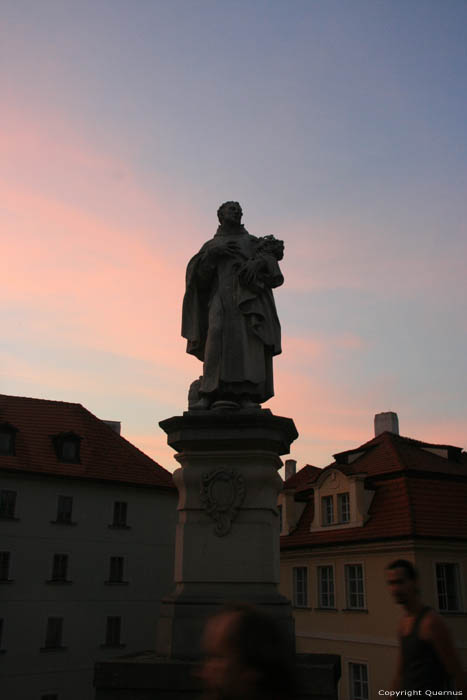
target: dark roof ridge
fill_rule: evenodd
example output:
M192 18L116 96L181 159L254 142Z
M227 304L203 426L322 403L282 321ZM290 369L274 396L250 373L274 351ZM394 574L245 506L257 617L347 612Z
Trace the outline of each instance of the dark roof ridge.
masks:
M94 419L99 420L102 425L106 427L104 428L111 433L115 438L123 440L131 449L136 451L165 471L171 475L171 473L166 468L161 465L122 435L120 433L116 433L111 426L108 425L105 420L99 418L88 409L81 404L73 404L80 407L85 413L90 415Z
M305 486L309 483L311 484L310 479L315 480L313 477L313 472L316 477L316 471L321 471L321 468L310 464L306 464L293 474L286 480L284 482L283 488L286 489L290 488L295 489ZM301 485L301 481L306 478L305 484ZM306 469L307 475L306 477L304 473ZM312 474L307 473L311 470Z
M3 398L10 399L18 399L37 402L45 402L49 403L69 405L76 406L80 406L84 408L81 403L61 400L40 398L34 397L14 395L0 393L0 398L5 397Z
M374 437L359 447L346 452L354 452L360 449L368 447L373 443L377 444L381 438L386 438L388 437L400 441L406 442L415 446L424 447L430 447L444 449L452 448L456 450L462 451L463 448L455 445L443 443L433 443L405 436L389 431L385 431ZM344 455L344 452L340 453Z
M411 444L430 447L441 448L452 448L462 450L463 448L455 445L444 443L443 444L439 443L432 443L405 436L399 435L394 434L394 436L400 440L405 441Z

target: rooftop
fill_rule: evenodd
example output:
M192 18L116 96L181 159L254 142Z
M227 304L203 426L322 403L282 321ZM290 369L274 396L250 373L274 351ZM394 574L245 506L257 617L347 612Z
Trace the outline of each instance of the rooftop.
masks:
M413 537L467 539L467 454L458 447L424 442L400 436L394 433L384 432L357 448L336 454L335 461L322 470L307 465L286 481L284 488L299 491L313 487L319 476L330 470L336 469L349 476L360 474L364 480L365 488L374 490L374 496L369 510L367 522L361 527L344 527L328 530L310 531L314 510L314 496L310 495L302 515L294 531L281 537L281 550L351 542Z
M5 395L0 394L0 424L8 424L16 430L15 455L0 455L0 469L10 471L82 478L174 489L171 473L115 432L112 428L78 403L74 403ZM73 433L80 437L80 461L76 463L65 463L58 459L53 442L54 435Z

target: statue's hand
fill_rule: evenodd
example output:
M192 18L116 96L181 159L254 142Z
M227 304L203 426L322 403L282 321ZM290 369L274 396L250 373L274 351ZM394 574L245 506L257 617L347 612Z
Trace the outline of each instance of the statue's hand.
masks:
M243 264L239 270L239 275L240 279L245 286L250 286L258 283L257 276L260 268L263 262L253 259L249 259Z
M220 240L215 243L212 247L210 253L216 257L226 256L233 257L237 257L242 255L239 245L234 241L224 241Z

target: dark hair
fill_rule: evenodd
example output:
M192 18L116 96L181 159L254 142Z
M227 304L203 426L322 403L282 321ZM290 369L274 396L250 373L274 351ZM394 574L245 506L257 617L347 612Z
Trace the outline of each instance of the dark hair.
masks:
M253 606L246 604L233 604L223 608L220 614L235 614L229 635L232 647L238 654L241 661L247 666L258 672L259 676L257 685L258 697L268 700L287 698L293 698L295 689L295 656L293 628L287 633L285 626L288 619L284 618L284 628L273 618Z
M418 573L414 565L410 561L403 559L397 559L390 563L386 568L388 570L392 570L398 568L403 569L407 578L411 580L418 580Z

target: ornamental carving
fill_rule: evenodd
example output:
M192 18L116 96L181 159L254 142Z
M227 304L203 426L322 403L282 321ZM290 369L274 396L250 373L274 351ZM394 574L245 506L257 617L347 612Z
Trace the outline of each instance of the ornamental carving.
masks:
M222 536L226 535L230 532L232 524L245 497L246 491L244 477L233 470L225 470L221 469L203 475L202 477L200 497L207 513L215 522L214 533L218 536Z

